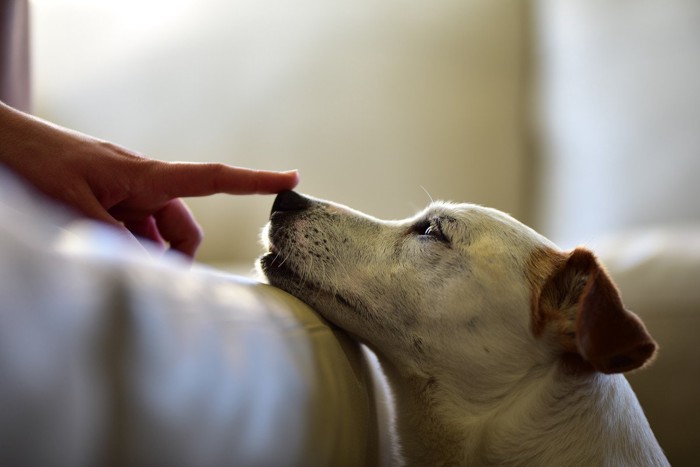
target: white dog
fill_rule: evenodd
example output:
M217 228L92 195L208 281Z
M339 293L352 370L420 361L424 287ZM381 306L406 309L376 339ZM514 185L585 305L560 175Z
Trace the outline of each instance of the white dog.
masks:
M582 247L565 253L536 232L499 211L469 204L434 203L410 220L381 221L339 205L286 192L277 196L265 234L269 252L260 259L260 267L271 283L306 301L327 319L356 337L376 353L393 391L402 462L412 466L468 465L473 466L669 466L629 385L621 373L641 367L653 358L657 347L639 319L623 307L618 291L592 253Z

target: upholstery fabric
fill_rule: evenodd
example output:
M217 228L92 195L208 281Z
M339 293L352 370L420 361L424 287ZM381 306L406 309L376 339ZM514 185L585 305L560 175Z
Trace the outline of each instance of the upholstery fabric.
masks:
M377 431L373 389L359 344L333 329L302 302L273 287L201 268L189 269L180 259L151 257L99 224L71 222L71 217L38 201L12 179L3 175L0 185L0 344L0 466L160 465L177 466L277 466L374 465L377 461Z

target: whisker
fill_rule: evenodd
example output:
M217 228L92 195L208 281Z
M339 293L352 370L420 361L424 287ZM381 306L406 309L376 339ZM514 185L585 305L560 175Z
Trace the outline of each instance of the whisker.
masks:
M435 202L434 201L433 197L431 195L425 187L421 185L419 185L422 190L423 190L430 200L431 203Z
M289 255L288 255L284 257L281 263L278 264L278 268L281 267L282 267L282 265L286 262L289 257Z

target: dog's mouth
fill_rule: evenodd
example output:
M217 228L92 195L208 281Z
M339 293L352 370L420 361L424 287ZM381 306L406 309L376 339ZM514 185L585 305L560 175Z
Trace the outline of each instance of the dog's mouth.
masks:
M339 292L329 289L307 274L300 273L287 255L275 248L270 248L269 252L263 255L259 260L262 271L273 286L280 288L302 300L312 307L321 309L329 303L333 306L341 305L354 310L361 310L363 305Z
M275 248L270 248L270 251L262 256L259 261L262 271L269 280L271 284L301 298L306 295L305 291L311 291L315 293L324 292L324 289L314 280L306 274L299 272L288 255Z
M288 258L278 250L271 247L269 251L259 258L259 263L263 272L268 279L273 280L281 276L298 276L289 265L286 265Z

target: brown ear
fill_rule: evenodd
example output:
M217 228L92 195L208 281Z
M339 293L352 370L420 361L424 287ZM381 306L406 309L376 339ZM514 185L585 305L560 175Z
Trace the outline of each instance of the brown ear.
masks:
M596 370L605 373L620 373L640 368L654 356L657 346L639 318L631 312L624 308L619 292L608 275L602 268L592 253L584 248L576 248L558 269L548 278L539 296L539 307L544 310L543 319L558 322L554 327L555 331L561 333L559 340L566 350L577 353Z

